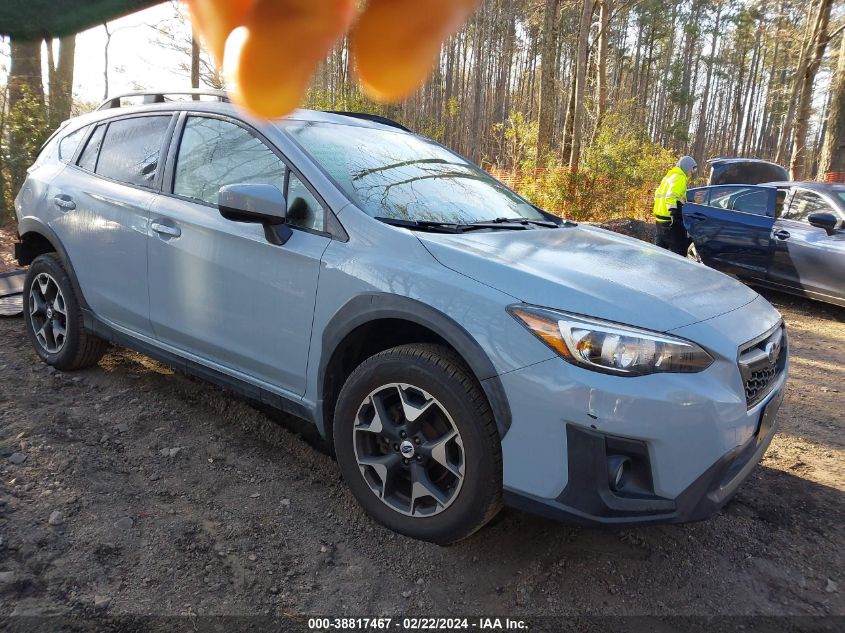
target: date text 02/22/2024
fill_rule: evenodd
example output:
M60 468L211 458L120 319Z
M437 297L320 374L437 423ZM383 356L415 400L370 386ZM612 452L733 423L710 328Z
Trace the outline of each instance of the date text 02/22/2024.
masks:
M308 630L387 630L396 629L409 631L414 630L470 630L474 629L487 631L528 630L528 625L524 620L495 617L463 618L409 617L400 619L387 617L380 617L368 618L363 617L353 618L317 618L308 619Z

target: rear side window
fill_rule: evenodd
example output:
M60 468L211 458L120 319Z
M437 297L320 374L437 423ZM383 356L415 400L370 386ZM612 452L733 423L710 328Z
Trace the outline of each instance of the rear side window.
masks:
M93 172L96 168L97 158L102 142L106 127L106 124L100 124L94 131L87 143L77 163L83 169Z
M176 163L173 193L207 203L216 205L220 188L225 185L236 184L271 184L283 191L284 185L285 165L277 155L259 139L243 127L221 119L202 117L188 117L182 136Z
M728 186L713 187L710 191L709 206L758 215L774 216L774 204L772 200L772 193L770 189L751 186L734 185Z
M95 172L100 175L133 185L152 187L154 183L164 136L171 120L170 115L123 119L110 122L104 137L97 162Z
M62 138L58 145L58 156L60 161L67 163L72 159L79 145L90 127L86 126L75 131Z

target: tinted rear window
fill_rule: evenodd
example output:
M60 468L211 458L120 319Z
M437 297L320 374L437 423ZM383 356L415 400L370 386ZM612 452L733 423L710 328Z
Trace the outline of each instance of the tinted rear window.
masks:
M96 167L96 173L128 184L151 187L154 183L164 136L171 120L169 115L123 119L111 122L105 134Z

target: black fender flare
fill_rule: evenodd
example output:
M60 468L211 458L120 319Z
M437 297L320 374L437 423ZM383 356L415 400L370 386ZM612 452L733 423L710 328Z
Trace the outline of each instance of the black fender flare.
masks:
M338 347L348 334L366 323L382 319L396 319L408 321L429 329L452 346L465 362L478 380L488 400L496 422L500 437L504 437L511 424L511 412L505 392L496 370L488 355L466 329L449 316L426 304L414 299L388 293L375 292L360 295L353 298L336 311L323 330L321 353L318 374L318 391L316 420L322 434L327 432L324 405L326 397L326 379L328 367Z
M29 234L38 234L49 242L53 247L64 267L71 281L75 293L80 305L86 314L90 310L82 292L73 266L65 248L53 229L41 220L30 217L25 217L18 224L18 231L21 241Z

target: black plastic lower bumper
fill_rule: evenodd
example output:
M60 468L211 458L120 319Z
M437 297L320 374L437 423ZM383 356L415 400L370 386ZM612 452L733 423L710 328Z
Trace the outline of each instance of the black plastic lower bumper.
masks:
M569 461L569 477L567 486L556 499L547 499L505 488L504 499L508 506L552 519L584 525L630 525L692 522L706 519L720 510L730 499L762 458L776 430L776 418L785 390L781 388L764 407L757 431L747 442L727 453L675 498L669 499L655 495L651 486L651 467L646 445L639 441L613 437L572 425L567 425L567 450ZM619 492L613 492L608 481L607 460L609 454L623 454L631 460L632 484Z

